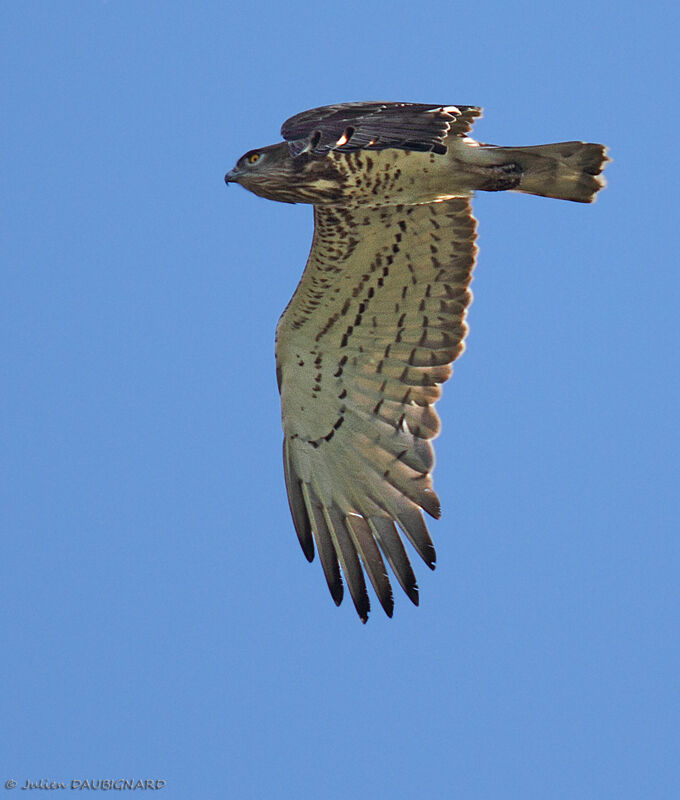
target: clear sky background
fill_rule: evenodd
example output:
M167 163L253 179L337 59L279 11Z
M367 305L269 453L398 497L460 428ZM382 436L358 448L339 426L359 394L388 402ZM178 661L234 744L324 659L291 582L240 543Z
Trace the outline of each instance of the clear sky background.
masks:
M1 280L0 284L2 613L0 781L142 778L164 779L166 798L409 798L594 800L679 797L678 486L680 264L678 260L678 30L675 5L602 2L256 3L106 0L21 1L0 8ZM306 564L289 518L280 458L281 432L273 358L274 327L304 267L312 230L311 208L270 203L223 183L223 174L245 150L278 141L280 122L301 109L362 98L478 105L486 109L474 132L483 141L516 145L585 138L610 145L609 185L593 207L505 193L477 197L481 247L468 347L438 407L443 420L435 482L445 513L431 528L440 559L434 574L419 562L420 609L398 594L392 621L377 607L363 627L349 602L334 608L318 563Z

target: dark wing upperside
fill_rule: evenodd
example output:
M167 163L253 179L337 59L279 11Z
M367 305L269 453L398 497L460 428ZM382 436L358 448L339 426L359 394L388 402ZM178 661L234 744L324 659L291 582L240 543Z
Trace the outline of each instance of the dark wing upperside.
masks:
M293 116L283 124L281 131L283 138L288 141L291 154L296 156L305 151L319 157L334 149L346 152L360 149L377 150L391 148L440 153L446 153L445 137L451 133L463 135L469 132L475 119L481 115L482 108L470 106L446 106L410 103L374 102L359 102L333 105L312 109Z
M386 613L391 616L394 602L383 559L387 561L411 601L418 603L417 582L396 526L403 532L429 567L434 568L435 552L420 510L439 517L439 501L432 487L433 451L430 440L438 434L439 421L433 406L451 372L451 363L462 351L466 332L465 315L472 295L468 289L475 258L475 224L468 199L461 198L427 205L353 208L315 207L315 233L311 252L303 277L277 328L277 363L281 390L286 485L293 519L305 555L311 561L316 546L331 594L338 605L343 598L341 567L357 611L364 622L370 608L362 564Z

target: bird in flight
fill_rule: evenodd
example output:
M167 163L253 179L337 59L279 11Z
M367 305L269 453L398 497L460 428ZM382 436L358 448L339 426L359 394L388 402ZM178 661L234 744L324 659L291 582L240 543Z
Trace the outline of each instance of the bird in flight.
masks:
M388 102L360 102L333 105L302 112L282 124L283 142L246 152L224 178L262 197L283 202L314 205L314 232L310 255L298 287L278 323L276 337L277 375L282 408L284 474L293 522L305 557L312 562L316 545L329 590L337 606L343 599L342 572L358 615L366 623L370 607L365 574L387 616L393 616L393 596L385 562L413 604L418 604L418 586L402 540L402 535L431 569L435 567L435 551L421 512L438 519L441 505L432 485L434 458L432 443L441 426L434 405L452 371L451 363L463 352L472 273L476 257L476 224L470 202L474 191L515 191L587 204L605 184L600 174L607 159L604 145L577 141L526 147L504 147L479 143L468 136L481 107Z

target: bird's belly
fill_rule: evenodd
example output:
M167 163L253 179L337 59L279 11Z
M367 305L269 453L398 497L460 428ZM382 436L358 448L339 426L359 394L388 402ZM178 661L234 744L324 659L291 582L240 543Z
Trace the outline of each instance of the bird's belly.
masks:
M344 179L343 197L351 204L374 205L422 204L469 196L475 190L474 179L464 161L449 153L442 155L389 149L382 151L363 151L347 154L334 154L338 162L337 166Z

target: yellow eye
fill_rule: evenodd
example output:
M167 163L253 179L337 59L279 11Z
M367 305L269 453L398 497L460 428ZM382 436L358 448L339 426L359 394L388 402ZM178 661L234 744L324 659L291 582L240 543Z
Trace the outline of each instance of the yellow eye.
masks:
M253 164L257 162L260 158L260 154L258 153L253 153L249 155L247 159L250 164Z

